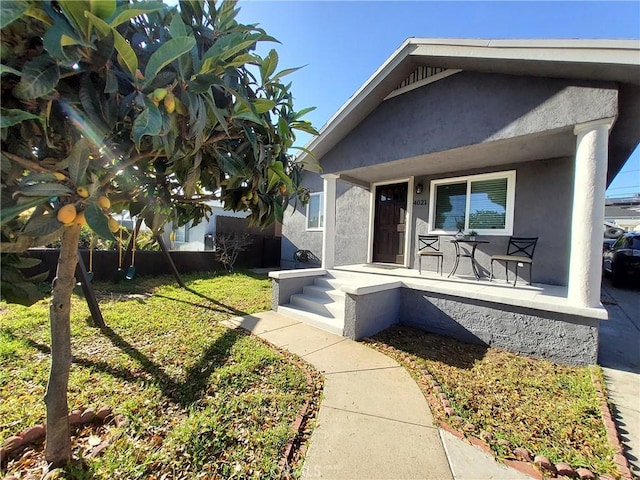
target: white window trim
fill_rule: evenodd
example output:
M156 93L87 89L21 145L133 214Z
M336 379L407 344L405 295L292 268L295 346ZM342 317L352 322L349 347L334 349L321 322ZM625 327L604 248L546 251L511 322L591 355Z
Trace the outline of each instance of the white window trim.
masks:
M515 196L516 174L515 170L507 171L440 179L430 181L430 188L429 221L429 233L445 235L451 235L457 233L457 230L445 230L431 228L435 225L436 193L436 187L443 184L458 183L466 181L467 183L465 224L464 231L467 232L470 230L468 225L469 219L468 213L470 209L470 192L471 182L474 181L507 178L507 195L506 204L505 229L476 229L477 235L509 236L513 235L513 225L515 205Z
M306 231L324 231L324 203L326 199L323 191L319 192L310 193L309 197L309 201L306 206L306 214L305 223ZM321 196L321 201L319 211L319 221L321 220L322 225L318 227L309 227L309 209L311 201L310 200L312 196Z

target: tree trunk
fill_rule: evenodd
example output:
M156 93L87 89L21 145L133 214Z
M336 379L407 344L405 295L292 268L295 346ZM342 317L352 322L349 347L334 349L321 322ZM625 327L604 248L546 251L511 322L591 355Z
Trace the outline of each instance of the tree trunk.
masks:
M56 467L65 465L71 458L71 442L68 418L68 403L67 399L68 383L71 364L70 317L71 297L75 282L74 273L76 268L79 237L81 226L75 225L64 229L56 275L54 279L50 307L51 359L51 366L46 393L44 398L46 406L46 443L45 454L47 462Z

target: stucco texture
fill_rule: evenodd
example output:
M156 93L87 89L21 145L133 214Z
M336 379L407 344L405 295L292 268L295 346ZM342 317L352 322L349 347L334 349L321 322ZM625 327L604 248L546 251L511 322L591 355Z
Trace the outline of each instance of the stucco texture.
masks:
M387 100L381 104L320 160L324 173L332 173L465 147L569 128L576 124L602 118L613 117L617 114L617 90L614 84L598 82L580 82L562 79L539 78L468 72L462 72L445 79Z
M555 313L554 314L515 307L502 308L496 304L468 299L462 303L459 298L407 289L401 289L400 298L400 323L412 325L431 332L454 337L463 341L491 346L551 360L562 364L593 364L597 363L598 339L598 320Z

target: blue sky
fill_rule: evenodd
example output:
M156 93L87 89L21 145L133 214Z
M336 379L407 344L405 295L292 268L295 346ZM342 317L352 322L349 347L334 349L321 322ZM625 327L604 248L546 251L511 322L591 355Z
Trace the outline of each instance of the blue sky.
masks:
M593 38L640 39L640 1L588 1L493 2L473 1L469 2L447 1L306 1L240 0L238 5L241 9L238 20L244 23L257 23L282 44L264 44L258 53L264 53L274 47L280 56L280 69L301 66L306 66L289 77L298 109L309 106L318 108L306 117L319 129L399 46L407 37L494 38ZM618 196L640 192L640 148L638 148L609 188L608 196ZM309 137L301 136L299 144L307 143Z

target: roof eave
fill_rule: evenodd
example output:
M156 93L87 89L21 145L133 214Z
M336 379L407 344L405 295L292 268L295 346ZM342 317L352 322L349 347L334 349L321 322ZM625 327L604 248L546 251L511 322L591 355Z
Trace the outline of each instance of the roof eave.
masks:
M615 65L627 72L640 73L640 40L584 40L580 39L558 40L553 39L517 40L455 39L408 38L341 107L306 145L305 149L313 152L315 159L310 158L308 152L302 152L296 159L303 163L317 161L375 108L397 84L393 76L401 67L421 63L434 63L434 67L451 63L450 68L483 69L494 72L501 63L508 64L501 73L509 73L515 63L522 65L552 65L555 72L559 65ZM601 80L624 81L618 78L597 78Z

